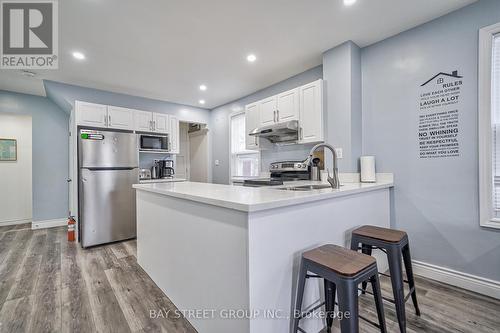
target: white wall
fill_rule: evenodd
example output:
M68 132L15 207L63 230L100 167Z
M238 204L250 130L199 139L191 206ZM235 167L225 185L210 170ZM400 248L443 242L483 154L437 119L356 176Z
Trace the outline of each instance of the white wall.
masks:
M17 161L9 162L0 162L0 225L31 222L32 218L32 120L31 116L23 116L8 114L0 114L0 138L13 139L17 139Z

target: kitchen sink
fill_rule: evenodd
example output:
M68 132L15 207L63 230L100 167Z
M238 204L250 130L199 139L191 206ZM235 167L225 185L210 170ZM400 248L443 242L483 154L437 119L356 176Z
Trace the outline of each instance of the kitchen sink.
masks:
M307 185L290 187L275 188L279 190L296 191L308 191L324 189L331 188L331 186L327 184L321 184L319 185Z

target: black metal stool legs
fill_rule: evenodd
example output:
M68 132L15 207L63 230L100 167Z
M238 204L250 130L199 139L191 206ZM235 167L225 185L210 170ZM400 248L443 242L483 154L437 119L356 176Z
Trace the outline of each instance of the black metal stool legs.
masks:
M412 300L417 316L420 316L420 312L418 304L417 299L415 284L412 267L411 257L409 244L407 244L403 247L402 252L403 258L407 277L409 286Z
M340 320L341 332L344 333L359 333L358 308L358 287L357 283L352 283L355 281L350 281L344 284L344 288L338 290L338 296L339 310L344 316L348 316L350 317L345 317Z
M401 333L406 333L406 328L405 303L404 286L402 266L402 259L401 250L395 246L391 246L385 250L387 250L388 261L393 292L394 297L394 301L399 325Z
M326 279L324 279L325 301L326 322L327 324L327 333L331 333L331 328L333 324L334 315L335 315L334 309L335 307L335 303L336 287L334 283L329 281Z
M302 305L305 285L306 279L307 269L305 266L304 260L301 260L299 272L297 292L296 299L295 307L295 311L293 315L294 319L292 332L294 333L298 332Z
M372 246L368 245L366 245L362 244L362 253L363 253L367 255L371 255L372 253ZM367 286L367 281L364 281L362 284L362 294L366 294L365 293ZM356 249L352 249L356 251L357 251L357 248L358 244L356 244Z
M386 327L385 317L383 307L383 301L381 293L381 289L380 287L378 274L376 275L371 277L370 279L371 283L376 306L377 313L380 329L382 333L386 333L387 332Z

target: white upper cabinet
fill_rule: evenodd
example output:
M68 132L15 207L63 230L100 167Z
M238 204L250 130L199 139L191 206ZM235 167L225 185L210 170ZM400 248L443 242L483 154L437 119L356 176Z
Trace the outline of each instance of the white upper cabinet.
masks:
M258 128L260 123L259 112L259 102L247 105L245 109L245 121L246 141L245 139L246 145L246 150L254 150L259 148L259 139L257 136L253 136L247 135L256 128Z
M277 95L277 105L276 122L282 122L299 119L299 89L297 88Z
M169 117L167 114L157 113L153 113L153 127L155 132L162 133L169 133L169 128L170 126L169 121Z
M175 154L179 154L179 119L175 116L171 116L167 114L136 110L126 108L76 101L75 108L76 122L78 126L85 126L99 128L104 128L128 130L142 132L149 132L165 134L169 134L169 148L171 153Z
M324 141L323 105L323 82L321 79L299 88L300 111L299 134L299 143L307 143Z
M272 124L276 122L277 99L275 95L272 97L268 98L258 102L260 104L259 108L260 118L260 122L261 126L271 125Z
M126 108L116 107L112 106L108 106L108 128L132 130L134 129L134 110Z
M75 102L76 114L76 120L78 125L81 125L93 127L107 127L108 120L107 113L107 106L105 105L77 101Z
M141 111L136 110L134 114L134 122L135 126L134 126L136 131L149 132L153 131L153 112Z
M169 139L170 143L169 146L170 152L174 154L178 154L179 152L179 121L177 117L173 116L169 116Z
M248 136L248 133L255 128L298 119L299 129L297 144L319 142L324 141L323 92L323 79L318 80L294 89L279 94L253 103L246 106L246 148L250 150L259 149L259 138Z

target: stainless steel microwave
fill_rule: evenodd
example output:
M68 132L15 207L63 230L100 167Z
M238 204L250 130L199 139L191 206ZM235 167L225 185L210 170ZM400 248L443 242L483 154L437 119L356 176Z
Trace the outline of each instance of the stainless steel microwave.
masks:
M139 148L141 151L164 152L169 152L169 142L167 134L163 135L143 134L139 134Z

